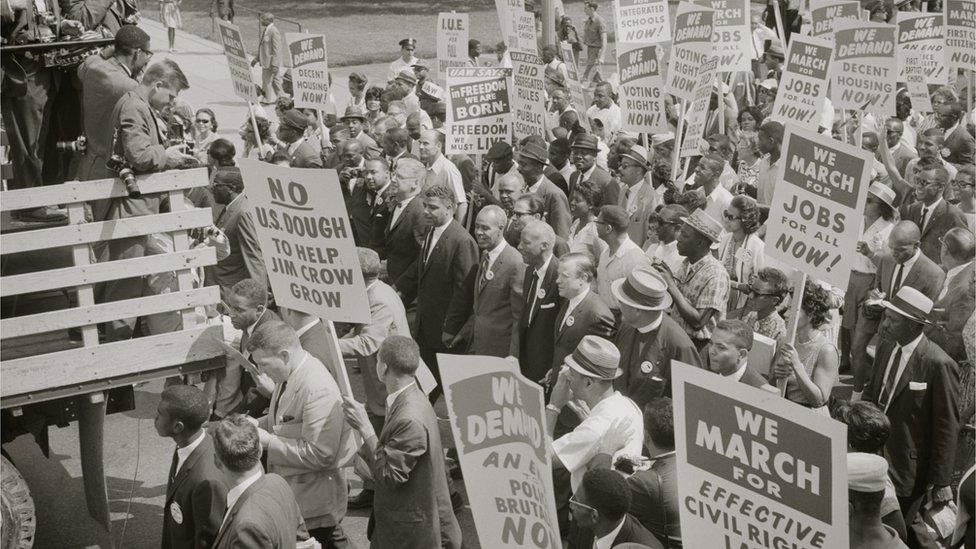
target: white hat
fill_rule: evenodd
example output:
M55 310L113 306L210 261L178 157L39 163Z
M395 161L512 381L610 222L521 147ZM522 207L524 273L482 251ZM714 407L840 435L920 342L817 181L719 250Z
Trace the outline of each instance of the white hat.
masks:
M888 463L882 456L875 454L855 452L847 454L848 485L849 489L858 492L874 493L884 491L888 468Z
M933 301L916 289L908 286L902 286L894 297L887 300L881 301L883 306L899 314L916 322L924 324L929 324L928 318L933 308Z

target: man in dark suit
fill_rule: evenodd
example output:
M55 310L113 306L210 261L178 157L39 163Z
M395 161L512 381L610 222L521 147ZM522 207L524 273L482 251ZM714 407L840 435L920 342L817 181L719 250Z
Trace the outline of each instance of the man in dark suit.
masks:
M596 137L588 134L579 134L572 142L571 159L577 171L572 174L569 181L569 188L570 194L580 181L589 181L603 192L601 205L614 204L619 203L619 187L616 183L612 183L612 176L608 171L596 165L596 158L599 151L598 141Z
M948 151L947 155L943 155L946 160L958 168L973 165L976 160L976 141L967 128L965 119L966 111L965 106L957 101L951 101L935 107L935 119L938 124L945 132L944 150Z
M289 166L293 168L323 168L320 145L315 141L305 139L305 132L308 125L308 119L302 112L296 109L291 109L281 115L277 132L278 139L281 143L281 150L289 157Z
M375 487L372 516L370 522L372 530L371 542L373 547L434 548L458 549L461 544L461 532L451 504L437 419L431 404L417 385L415 375L420 362L420 353L417 344L407 336L393 335L380 346L377 373L391 398L385 424L378 437L369 420L364 406L349 397L344 398L345 415L349 424L361 434L364 442L361 452Z
M308 538L300 510L290 487L283 478L275 474L264 474L260 460L262 449L257 428L249 417L235 414L220 421L213 430L215 464L228 488L225 515L211 547L218 549L270 547L284 548L295 547L296 540Z
M664 545L632 516L628 513L632 502L631 492L626 479L619 472L601 468L588 470L583 477L581 485L570 500L570 508L577 531L573 537L576 543L571 545L580 549L587 549L599 547L614 547L627 542L641 544L651 549L663 549Z
M424 215L429 225L415 268L407 272L397 280L396 288L408 301L417 300L417 316L415 332L424 362L430 366L438 382L438 388L431 393L430 398L433 403L441 392L436 353L449 351L454 348L457 337L469 312L468 307L469 301L464 292L465 280L478 263L478 247L474 240L454 218L457 202L453 189L444 185L435 185L425 190L423 201Z
M544 169L548 162L548 154L544 147L532 141L523 147L519 154L518 170L526 184L528 192L538 195L543 200L543 219L552 226L556 235L566 239L569 235L569 229L571 222L567 195L563 192L545 176Z
M779 391L757 372L748 365L748 356L753 344L753 331L750 326L743 321L738 319L724 320L718 322L707 350L707 368L716 374L747 385L778 394Z
M520 240L521 232L525 225L535 220L545 222L544 201L539 195L532 193L525 193L517 197L514 202L512 214L503 233L506 241L513 247L518 247ZM558 258L569 252L568 240L556 234L553 249L554 256ZM508 175L500 181L500 186L504 189L508 182Z
M920 246L922 253L935 262L940 262L941 237L951 228L967 228L968 226L964 215L958 206L946 202L943 196L951 178L944 167L935 163L927 163L916 176L914 186L916 201L910 205L902 207L902 220L914 222L921 230Z
M976 293L974 261L976 257L976 242L972 233L968 229L954 228L947 232L943 238L941 254L943 267L947 269L945 282L935 301L930 324L925 331L925 336L941 347L952 359L958 363L968 360L963 342L963 329L976 307Z
M959 432L959 414L957 403L959 393L957 364L942 350L923 334L933 305L932 300L913 287L903 286L896 295L882 302L886 310L881 330L881 343L877 351L876 372L864 394L864 400L876 403L889 417L892 431L885 447L886 458L891 465L890 473L906 524L911 524L921 504L929 502L939 507L952 500L951 481Z
M163 390L158 406L154 425L159 436L173 439L176 445L168 478L164 510L162 541L162 549L203 549L211 546L222 521L227 489L221 476L214 464L213 442L202 427L209 417L209 402L205 394L197 388L187 385L172 385Z
M359 245L373 249L380 253L385 247L385 231L395 204L395 195L394 186L390 184L390 177L387 161L381 157L365 160L364 168L363 185L357 188L361 188L362 202L365 206L362 224L355 229L354 234L360 234Z
M612 341L616 326L613 315L602 299L591 288L596 275L596 270L591 257L584 253L570 253L558 258L556 284L562 303L557 314L554 332L554 346L551 377L553 381L566 356L574 351L585 335L596 335Z
M619 303L621 312L621 326L615 341L621 355L621 367L623 374L614 384L622 393L630 398L641 408L658 396L671 396L671 360L677 360L696 367L702 367L699 353L687 333L666 312L671 308L672 301L666 284L656 271L648 269L637 269L612 284L611 291Z
M480 210L474 224L474 236L482 255L477 267L469 274L465 291L470 294L471 313L458 336L459 341L466 342L468 354L504 357L518 355L518 332L515 328L521 315L523 303L523 285L525 266L518 251L507 243L503 237L503 231L507 218L503 210L497 205L489 205Z
M423 200L419 197L425 172L423 164L417 159L411 156L403 156L397 161L396 168L397 181L396 190L396 204L391 214L385 232L386 245L379 258L386 261L387 278L392 286L396 287L400 279L407 273L416 271L419 255L429 224L424 215ZM409 305L411 301L405 299L405 304Z
M268 286L267 269L263 260L252 213L247 198L243 193L244 187L240 169L232 166L218 169L214 176L211 185L215 203L225 206L215 220L215 226L226 236L230 253L215 265L207 268L207 283L219 285L223 299L227 299L228 291L239 281L250 278Z
M551 227L542 221L532 221L522 229L520 242L518 248L526 264L525 277L523 284L525 301L518 325L519 352L518 357L522 374L529 379L541 384L552 367L554 348L554 336L558 312L562 303L556 284L558 263L554 258L552 249L555 241L555 235Z
M273 385L270 379L259 374L250 358L250 353L247 349L250 338L257 328L269 321L280 320L277 314L267 308L268 294L267 285L254 279L246 279L234 284L224 301L225 306L233 327L242 331L238 351L248 360L247 364L238 365L232 362L227 367L217 378L214 413L218 418L223 417L232 412L243 412L255 417L261 416L268 404ZM242 368L247 370L248 375L243 375Z

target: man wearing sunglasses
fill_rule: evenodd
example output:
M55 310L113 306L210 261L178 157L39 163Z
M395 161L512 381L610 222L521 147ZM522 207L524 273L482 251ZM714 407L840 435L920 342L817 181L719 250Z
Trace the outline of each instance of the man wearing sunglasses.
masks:
M949 203L942 197L950 180L950 175L944 167L934 162L924 162L914 181L914 191L916 202L907 207L903 205L901 213L902 219L914 222L920 228L921 234L920 248L923 254L937 263L940 261L941 239L952 228L968 228L965 218L958 206Z

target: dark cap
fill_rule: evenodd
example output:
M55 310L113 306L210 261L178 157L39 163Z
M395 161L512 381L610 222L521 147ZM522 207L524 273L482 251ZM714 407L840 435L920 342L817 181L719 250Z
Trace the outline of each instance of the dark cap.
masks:
M402 47L407 47L407 46L416 48L416 39L412 38L405 38L399 41L399 45Z
M590 150L595 152L599 151L598 141L596 137L590 134L580 134L576 136L571 145L571 149L579 149Z
M280 127L288 128L300 132L304 132L308 125L308 121L305 115L296 109L292 109L284 112L280 120Z
M513 152L512 147L507 141L497 141L492 144L489 150L485 156L485 160L492 162L500 160L507 157L511 157Z
M530 142L521 147L519 153L519 161L522 162L529 160L538 162L544 165L548 163L548 154L545 148L534 142Z
M415 71L419 69L428 70L429 68L428 64L423 60L419 59L418 58L417 62L412 64L411 66Z
M362 111L358 106L351 105L346 108L343 116L339 119L343 121L351 119L357 119L364 122L366 121L366 118Z
M550 144L549 148L551 152L558 154L568 154L570 150L570 144L567 138L562 137L553 140Z
M140 49L149 49L150 43L150 36L142 29L135 25L123 25L117 32L114 38L114 46L131 50Z

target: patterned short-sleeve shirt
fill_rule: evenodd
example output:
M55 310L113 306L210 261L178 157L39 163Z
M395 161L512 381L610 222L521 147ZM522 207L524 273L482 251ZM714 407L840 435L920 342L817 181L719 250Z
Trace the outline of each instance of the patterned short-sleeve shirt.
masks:
M694 339L709 339L718 321L725 317L727 303L730 290L730 278L727 271L720 261L710 254L706 254L703 258L692 265L686 258L675 278L678 288L685 297L700 313L708 309L713 309L718 313L713 315L701 330L695 330L681 317L680 313L675 307L672 313L672 318Z

